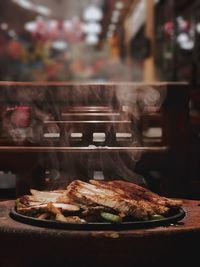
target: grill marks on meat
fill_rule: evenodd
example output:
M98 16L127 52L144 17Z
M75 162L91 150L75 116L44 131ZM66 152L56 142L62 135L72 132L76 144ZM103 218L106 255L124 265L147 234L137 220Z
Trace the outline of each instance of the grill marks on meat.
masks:
M180 200L176 200L164 197L157 194L145 188L133 183L126 182L121 180L117 180L108 182L91 180L90 182L99 186L104 187L108 187L113 190L117 190L119 192L124 192L121 194L125 194L126 196L139 201L142 200L146 202L146 205L150 205L153 210L156 214L164 215L173 207L178 207L182 206L182 201Z
M113 185L122 190L129 192L132 197L137 196L156 204L157 205L161 205L169 207L179 207L182 205L182 201L168 198L161 196L147 189L136 184L127 182L120 180L115 180L117 181L112 181L108 182L108 184Z
M67 195L72 198L74 202L80 203L84 203L85 205L89 205L93 206L98 205L108 207L115 210L128 216L134 216L135 218L144 220L149 218L154 213L152 209L147 205L145 201L139 201L122 196L119 192L106 188L102 188L102 187L91 184L86 183L78 180L75 180L68 186L67 191Z
M108 182L92 180L90 180L90 183L103 188L107 188L116 192L122 196L128 199L133 199L139 202L138 203L138 204L143 206L148 210L150 214L157 214L164 215L169 211L169 207L166 207L168 206L162 204L162 205L155 202L150 199L145 199L143 196L143 195L137 193L137 190L132 190L134 189L130 187L129 184L131 185L131 183L125 182L121 184L117 183L119 181Z

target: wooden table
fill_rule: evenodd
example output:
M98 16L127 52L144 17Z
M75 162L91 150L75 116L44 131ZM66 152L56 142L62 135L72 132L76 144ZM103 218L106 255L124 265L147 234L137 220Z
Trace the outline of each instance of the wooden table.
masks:
M117 231L76 231L48 229L23 224L13 220L9 216L9 209L14 206L14 201L8 201L0 202L0 267L34 267L47 266L45 267L62 266L72 267L95 266L109 267L116 266L138 266L142 267L147 266L181 266L199 266L193 264L196 260L200 261L199 252L200 230L200 201L184 200L183 208L185 209L187 215L182 221L175 225L165 226L148 229L141 229Z

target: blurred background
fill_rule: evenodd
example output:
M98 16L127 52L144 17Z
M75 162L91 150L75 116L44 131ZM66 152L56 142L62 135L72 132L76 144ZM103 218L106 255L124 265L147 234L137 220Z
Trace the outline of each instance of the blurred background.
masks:
M200 65L199 61L200 55L200 0L178 0L80 0L0 0L0 80L31 81L56 81L86 81L90 80L101 81L187 81L195 86L200 83Z
M179 81L188 82L190 99L189 104L189 158L190 178L194 180L193 189L199 197L200 189L200 71L200 0L80 0L0 0L0 81L89 81L102 82L113 81L117 82L132 81L136 82Z

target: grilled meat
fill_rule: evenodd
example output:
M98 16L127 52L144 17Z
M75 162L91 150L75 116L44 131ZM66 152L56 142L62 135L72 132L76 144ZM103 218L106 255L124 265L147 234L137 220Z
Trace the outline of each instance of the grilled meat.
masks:
M149 199L148 200L143 197L142 195L138 195L135 189L134 191L133 189L128 185L132 183L125 182L122 184L115 183L115 181L109 182L102 181L90 180L90 183L97 186L102 188L106 188L116 192L121 195L121 196L131 200L133 199L137 201L138 201L138 203L144 206L150 210L152 214L158 214L162 215L166 214L169 210L169 207L165 206L167 205L162 205L154 202Z
M85 205L92 206L99 205L103 206L108 207L126 215L135 217L135 218L144 220L149 218L150 215L154 214L153 210L143 201L137 201L133 199L127 198L123 196L119 193L115 191L105 188L98 187L94 185L83 182L79 180L74 180L67 188L67 195L71 198L77 203L84 203Z
M17 212L38 218L39 219L51 219L71 223L100 222L106 218L120 218L118 221L127 220L145 220L154 218L154 216L159 216L163 218L173 207L178 207L182 205L181 201L176 200L163 197L151 191L136 184L127 182L121 180L111 181L102 181L90 180L90 184L79 180L75 180L69 184L66 190L42 191L31 189L31 195L26 195L16 200L16 208Z
M26 206L17 205L17 211L21 213L23 213L33 211L39 211L39 210L44 212L48 210L48 204L50 203L36 203L30 202L30 204ZM55 203L49 202L53 204L55 208L60 209L64 212L75 212L80 210L79 206L70 204L60 203Z
M182 201L168 198L161 196L149 190L134 183L131 183L120 180L115 180L117 181L112 181L108 182L108 184L113 185L122 190L129 192L132 197L136 196L140 197L145 200L148 200L157 205L163 205L169 207L179 207L182 205Z
M66 192L65 190L61 191L40 191L33 189L30 190L30 191L32 195L28 196L27 197L29 201L41 202L46 203L51 202L66 203L70 203L70 201L66 194Z
M72 223L86 223L86 221L85 220L80 218L81 217L75 216L67 216L69 217L65 217L65 222Z

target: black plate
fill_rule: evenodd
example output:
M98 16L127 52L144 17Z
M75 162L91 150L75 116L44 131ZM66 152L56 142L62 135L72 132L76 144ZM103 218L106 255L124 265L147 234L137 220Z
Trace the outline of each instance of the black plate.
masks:
M176 223L184 218L186 214L184 210L181 208L172 209L168 217L161 219L157 220L139 221L123 222L119 224L114 223L102 222L79 223L67 223L59 221L49 220L43 220L23 215L16 212L15 208L12 208L10 212L10 216L17 221L31 225L48 228L60 229L73 230L121 230L130 229L149 228L159 226L165 226Z

